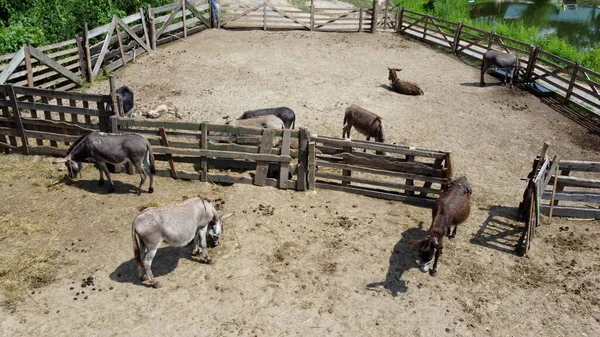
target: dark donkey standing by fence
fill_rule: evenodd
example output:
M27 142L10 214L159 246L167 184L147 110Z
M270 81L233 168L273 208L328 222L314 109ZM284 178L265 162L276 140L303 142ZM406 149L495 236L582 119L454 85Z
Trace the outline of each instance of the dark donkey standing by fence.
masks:
M470 198L472 190L465 177L460 177L447 184L438 200L437 199L432 212L432 224L427 232L427 236L422 240L412 240L408 243L419 245L419 253L420 265L419 269L423 272L429 271L430 275L435 276L437 269L437 262L442 253L443 247L443 239L445 235L451 239L455 237L457 230L457 226L468 218L470 213ZM430 271L429 267L433 261L433 267ZM450 230L454 224L454 230Z
M103 186L104 180L103 172L105 174L111 186L110 191L114 193L114 184L112 180L106 164L110 163L115 165L119 165L129 162L136 168L141 177L141 181L137 191L139 196L141 193L141 188L145 181L148 174L150 179L149 193L153 193L153 176L155 173L155 162L151 146L147 139L140 135L131 133L123 134L116 133L110 134L99 132L92 132L81 137L74 142L68 150L66 157L55 161L55 163L64 162L67 167L69 177L74 178L81 170L83 166L82 162L88 159L94 160L100 172L100 177L99 184ZM144 164L145 168L141 165Z
M510 83L511 89L516 76L518 76L519 68L519 59L516 54L509 53L505 53L493 50L489 50L484 53L481 68L480 86L485 86L484 78L484 74L492 67L505 70L504 79L503 83L507 83L507 75L509 69L511 74Z
M125 116L129 115L133 110L134 104L134 96L133 92L130 88L126 86L122 86L116 90L116 94L122 96L123 102L123 112ZM112 106L108 103L107 110L108 111L112 111Z

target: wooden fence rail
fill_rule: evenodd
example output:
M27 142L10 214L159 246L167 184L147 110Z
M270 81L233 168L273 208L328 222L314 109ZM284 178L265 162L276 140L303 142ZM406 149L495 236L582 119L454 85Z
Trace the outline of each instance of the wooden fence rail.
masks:
M396 200L431 205L435 202L435 197L440 194L442 185L448 183L452 176L452 168L451 153L363 141L339 139L319 136L310 137L321 154L316 155L315 165L319 168L315 175L315 187L330 189L392 200ZM368 153L358 150L368 150L385 153L385 155Z

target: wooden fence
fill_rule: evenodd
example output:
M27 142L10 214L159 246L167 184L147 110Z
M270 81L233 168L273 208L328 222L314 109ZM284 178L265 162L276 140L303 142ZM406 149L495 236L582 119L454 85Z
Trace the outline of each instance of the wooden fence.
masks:
M246 183L261 186L270 186L286 189L307 190L308 141L309 135L307 129L293 130L282 130L246 128L205 123L192 123L136 120L114 116L112 122L112 132L133 132L144 135L153 146L153 151L157 160L164 162L164 167L157 168L157 175L186 179L223 183ZM299 148L294 149L292 144L299 144ZM231 171L225 175L223 171ZM211 171L216 168L219 172Z
M159 45L179 39L185 38L189 35L196 33L208 28L212 27L210 16L210 6L207 0L181 0L175 3L156 8L147 7L147 13L149 20L149 26L152 48L154 49Z
M405 201L423 204L432 205L435 201L436 196L440 194L442 185L450 181L452 177L452 166L451 153L438 151L418 149L409 147L354 140L347 140L318 136L314 136L310 139L321 153L316 155L315 163L318 167L314 178L309 176L309 181L315 181L315 187L343 191L351 193L392 200ZM385 155L362 152L368 150L386 153Z
M106 110L107 104L111 104L112 100L111 96L49 90L8 85L0 85L0 107L1 111L0 124L0 147L6 151L11 150L29 154L64 155L68 145L81 135L93 130L110 131L109 117L113 113ZM20 100L19 96L26 98Z
M564 103L574 103L587 110L597 113L600 109L600 94L597 89L600 85L600 74L584 67L577 63L569 61L547 52L536 46L530 45L524 42L466 25L461 22L454 22L433 17L401 8L397 12L396 31L407 36L413 37L422 41L445 47L454 53L481 59L484 52L489 49L495 49L516 54L519 58L521 69L521 79L526 89L541 95L556 95L562 98ZM497 71L496 74L503 76L503 71Z

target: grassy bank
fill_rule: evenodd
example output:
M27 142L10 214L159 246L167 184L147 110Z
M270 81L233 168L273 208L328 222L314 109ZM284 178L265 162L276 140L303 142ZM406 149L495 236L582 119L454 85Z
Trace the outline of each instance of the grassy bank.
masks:
M471 19L469 15L471 7L466 0L435 0L435 7L428 6L428 0L393 0L396 5L414 11L457 22L462 20L465 24L489 31L494 31L498 34L513 38L527 43L537 45L546 51L571 61L580 63L585 67L600 72L600 46L588 51L578 51L576 47L567 41L560 39L555 35L548 35L541 38L541 27L534 22L527 25L521 21L517 21L509 23L505 22L497 23L493 25L488 22Z

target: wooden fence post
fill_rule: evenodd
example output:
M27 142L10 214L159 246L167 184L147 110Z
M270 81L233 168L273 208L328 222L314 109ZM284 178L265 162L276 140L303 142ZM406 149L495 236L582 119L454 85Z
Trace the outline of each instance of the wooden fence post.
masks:
M201 125L201 133L202 131L201 140L201 149L203 150L207 150L208 148L208 122L202 122ZM208 163L207 158L206 156L202 156L200 160L200 166L201 172L200 171L201 181L205 182L208 181Z
M25 131L22 123L20 110L19 110L17 97L15 93L12 84L6 88L8 88L8 93L12 108L13 112L13 117L15 121L16 126L21 138L23 150L25 154L29 154L29 148L28 141L25 135Z
M351 154L352 152L352 146L343 146L343 152ZM343 169L342 174L344 177L351 177L352 175L352 171L348 170L344 170ZM342 186L347 186L351 184L351 182L342 180ZM347 163L348 162L344 160L343 163Z
M460 44L460 39L462 31L463 26L463 22L459 20L456 32L454 38L452 50L453 54L457 54L456 53Z
M316 156L315 146L316 146L315 142L310 142L308 146L308 190L314 191L315 189L316 175L316 160L315 156Z
M524 82L530 82L534 71L536 59L537 59L537 52L538 48L536 46L532 45L531 46L531 47L529 55L528 62L526 70Z
M125 54L122 41L120 34L120 30L119 25L115 25L115 32L117 36L118 45L120 53L122 60L122 64L123 68L126 64L126 61ZM134 49L134 53L135 55L135 51Z
M94 84L94 75L92 70L91 55L89 43L88 32L88 27L87 23L84 23L84 33L83 38L85 54L86 68L87 75L87 79L90 84Z
M314 9L315 11L314 4L314 0L311 0L310 17L310 30L313 31L314 31L314 25L315 27L314 18Z
M34 87L33 73L32 68L31 57L30 48L27 44L23 46L24 51L25 69L26 67L27 77L27 81L28 87Z
M82 79L88 80L87 70L86 66L85 57L85 51L84 53L82 34L78 34L76 38L76 42L78 50L79 61L80 65L79 64Z
M153 50L157 49L156 48L155 26L154 22L154 18L152 13L152 9L150 4L147 5L148 26L148 30L150 38L150 45Z
M112 108L113 114L118 114L118 104L116 96L116 88L115 79L113 75L109 75L109 83Z
M577 76L578 72L579 72L580 64L577 62L573 68L573 74L569 84L569 86L564 99L564 104L567 104L569 100L572 93L573 89Z
M402 29L404 12L405 10L403 6L402 8L397 11L396 24L395 31L398 33L400 33Z
M361 7L359 10L359 25L358 32L361 32L363 27L363 23L364 9Z
M492 32L489 38L489 42L488 45L487 50L490 50L494 42L494 37L495 39L496 33L494 32Z
M372 12L371 25L371 32L373 35L376 31L378 14L378 2L377 0L373 0Z
M388 21L389 5L389 1L391 0L386 0L385 4L384 19L383 30L386 30L387 28Z
M422 39L425 40L426 40L426 34L429 21L430 16L428 15L426 15L424 22L425 22L423 34Z
M263 30L266 31L267 29L267 18L266 14L267 10L267 1L265 0L263 6Z
M308 161L308 145L310 137L309 131L305 128L300 128L299 139L299 155L297 183L297 189L301 191L305 191L307 187L307 178L308 169L307 171Z
M183 33L183 38L187 38L186 16L187 9L186 8L186 0L181 0L182 4L182 15ZM210 10L210 0L209 1L209 12Z

